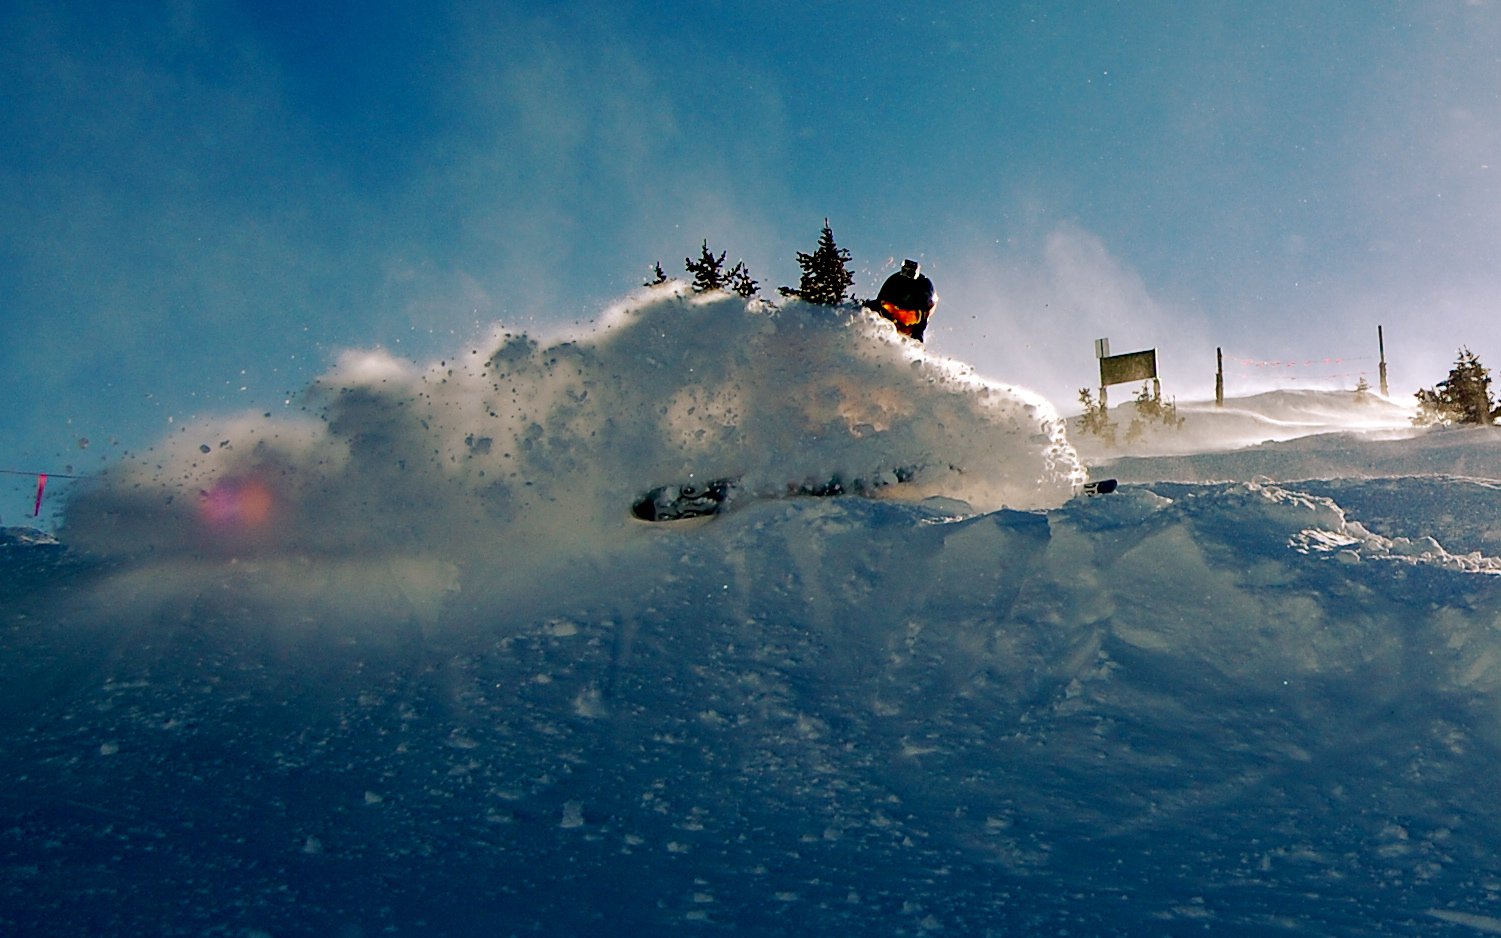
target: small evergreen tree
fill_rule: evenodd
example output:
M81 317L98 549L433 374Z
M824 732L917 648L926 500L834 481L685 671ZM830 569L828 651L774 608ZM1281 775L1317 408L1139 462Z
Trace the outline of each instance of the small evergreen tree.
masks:
M732 268L726 278L726 285L733 292L740 296L748 299L754 296L759 288L759 283L750 276L748 270L742 261L737 261L736 265Z
M1124 435L1124 442L1131 443L1141 440L1151 425L1157 423L1174 430L1181 429L1187 420L1178 413L1175 402L1163 400L1159 392L1150 385L1144 384L1134 399L1134 413ZM1097 402L1088 388L1080 388L1078 399L1084 408L1079 421L1080 430L1097 436L1113 449L1117 442L1118 426L1112 418L1104 401Z
M844 300L854 279L847 266L851 258L848 251L836 245L829 222L825 219L818 246L812 254L797 252L797 261L803 271L798 288L783 287L778 291L784 296L801 298L804 302L835 307Z
M1142 438L1149 425L1158 421L1168 428L1179 429L1185 422L1185 418L1178 415L1175 402L1163 402L1159 392L1151 386L1144 383L1134 400L1135 414L1127 428L1125 439L1129 442L1134 442Z
M1133 401L1138 416L1143 420L1149 422L1159 422L1171 428L1181 428L1187 420L1178 414L1175 402L1163 400L1159 390L1144 383Z
M722 251L717 257L708 249L706 239L702 245L700 258L696 261L685 257L685 267L693 276L692 290L699 293L726 288L726 277L722 270L725 255Z
M1079 391L1079 400L1083 407L1080 423L1081 430L1100 437L1111 447L1115 447L1117 426L1111 419L1106 404L1102 401L1097 403L1089 389L1082 387Z
M643 286L649 287L656 286L666 283L668 279L663 269L660 260L654 265L653 279L644 282Z
M1490 391L1491 380L1489 371L1467 347L1461 347L1455 364L1446 380L1429 389L1421 389L1416 392L1420 412L1415 422L1422 424L1467 424L1492 425L1498 415Z

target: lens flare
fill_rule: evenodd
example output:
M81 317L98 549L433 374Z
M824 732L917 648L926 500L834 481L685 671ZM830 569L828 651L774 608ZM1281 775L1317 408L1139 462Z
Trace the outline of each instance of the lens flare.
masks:
M219 530L248 531L259 529L267 523L274 514L275 496L269 486L259 478L222 479L202 494L199 507L200 517L211 527Z

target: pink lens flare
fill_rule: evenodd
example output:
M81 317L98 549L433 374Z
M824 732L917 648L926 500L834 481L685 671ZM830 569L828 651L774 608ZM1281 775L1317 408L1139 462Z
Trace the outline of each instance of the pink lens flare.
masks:
M220 480L210 489L202 493L199 506L200 517L214 528L240 531L255 530L265 525L273 517L276 499L272 489L263 481L255 477Z

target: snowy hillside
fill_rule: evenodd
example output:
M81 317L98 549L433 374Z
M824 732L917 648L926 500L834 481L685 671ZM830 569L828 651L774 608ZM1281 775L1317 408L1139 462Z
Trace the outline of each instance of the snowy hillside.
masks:
M1493 431L1414 431L1400 406L1338 393L1269 396L1187 414L1184 436L1107 454L1069 432L1049 404L893 340L863 315L789 307L778 312L664 294L641 297L592 334L549 346L506 334L421 370L377 354L351 355L313 390L300 420L255 417L184 431L75 494L58 544L11 532L0 546L6 827L0 834L0 927L18 934L1052 934L1466 935L1501 932L1501 482ZM627 519L628 499L654 482L734 476L768 497L807 479L880 479L880 498L749 497L720 518L655 526ZM1114 496L1071 498L1086 469L1128 480Z

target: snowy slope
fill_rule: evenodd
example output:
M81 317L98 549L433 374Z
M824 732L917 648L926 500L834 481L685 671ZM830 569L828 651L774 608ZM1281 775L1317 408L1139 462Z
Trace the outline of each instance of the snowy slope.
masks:
M1412 432L1335 394L1301 400L1330 432L1245 448L1245 433L1204 434L1200 451L1074 456L1049 405L892 342L864 317L652 296L575 342L547 346L503 335L465 360L418 369L375 356L352 357L317 390L304 422L251 420L183 433L74 497L58 544L0 543L6 829L0 837L0 925L15 933L172 934L1031 934L1473 934L1501 932L1501 812L1493 795L1501 756L1501 493L1490 431ZM876 474L919 465L921 485L887 487L892 498L764 498L706 523L650 526L623 518L629 494L666 477L737 474L771 494L804 477ZM1113 497L1070 499L1085 463L1132 480ZM1286 422L1285 399L1239 402L1238 424Z
M1366 392L1301 390L1270 392L1216 406L1211 402L1191 402L1178 406L1181 427L1143 420L1140 436L1128 442L1125 431L1137 417L1132 403L1112 407L1112 420L1120 430L1114 444L1097 434L1084 432L1077 417L1071 419L1069 435L1082 460L1099 472L1131 481L1205 481L1250 480L1259 476L1285 480L1440 475L1501 478L1501 438L1484 428L1418 428L1413 425L1414 408Z
M1382 397L1370 391L1282 390L1229 399L1222 405L1200 401L1172 402L1180 421L1172 425L1143 416L1133 400L1111 406L1110 417L1118 430L1113 441L1085 430L1078 416L1070 421L1070 439L1091 465L1121 455L1149 456L1194 455L1345 432L1370 441L1407 439L1421 434L1412 421L1417 408Z

